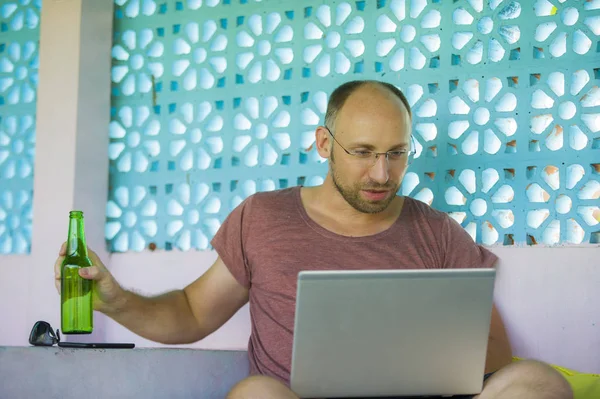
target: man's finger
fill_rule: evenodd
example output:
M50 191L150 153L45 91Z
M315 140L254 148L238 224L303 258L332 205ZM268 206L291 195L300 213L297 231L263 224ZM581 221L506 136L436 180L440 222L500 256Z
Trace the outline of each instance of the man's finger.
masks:
M84 278L90 280L99 280L102 278L103 274L100 268L96 266L91 266L89 267L80 268L79 271L79 275Z
M94 266L95 265L101 265L102 263L100 259L96 253L90 248L88 246L88 255Z
M63 256L62 257L66 256L66 249L67 243L65 242L63 242L59 251L59 256Z
M99 257L93 250L88 247L88 255L93 265L98 267L99 271L104 274L109 273L106 267Z
M61 281L59 276L56 280L55 278L55 286L58 293L59 294L61 294Z
M64 256L61 256L57 258L54 265L54 270L55 278L60 279L61 269L62 262L63 262L65 258Z

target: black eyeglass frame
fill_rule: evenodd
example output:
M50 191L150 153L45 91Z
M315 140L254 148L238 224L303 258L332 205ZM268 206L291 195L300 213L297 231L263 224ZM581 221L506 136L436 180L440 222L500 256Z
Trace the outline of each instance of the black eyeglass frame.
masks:
M357 159L370 159L372 155L375 155L374 161L371 167L374 166L381 155L385 155L386 162L389 162L390 158L390 153L394 153L401 152L401 155L407 154L407 165L411 164L414 156L416 153L416 145L414 137L411 135L411 150L393 151L382 152L368 151L361 151L369 154L369 157L362 158L355 152L350 151L347 149L338 141L333 133L328 126L324 125L323 126L328 132L336 143L349 155L354 157Z

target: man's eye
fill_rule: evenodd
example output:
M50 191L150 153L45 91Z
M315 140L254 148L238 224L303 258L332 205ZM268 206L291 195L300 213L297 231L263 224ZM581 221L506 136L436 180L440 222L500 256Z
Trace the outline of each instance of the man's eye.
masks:
M365 157L365 158L370 156L372 152L368 151L363 151L357 150L359 151L354 151L353 154L359 157Z
M388 156L392 158L399 158L403 156L408 152L404 150L399 150L401 151L392 151L388 152Z

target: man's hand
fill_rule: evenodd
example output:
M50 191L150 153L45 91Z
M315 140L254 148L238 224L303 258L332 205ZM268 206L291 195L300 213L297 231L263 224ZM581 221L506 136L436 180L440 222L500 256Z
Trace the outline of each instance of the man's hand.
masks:
M92 266L79 269L79 274L83 279L92 280L95 282L93 303L94 309L103 312L112 309L118 308L124 296L124 291L120 286L101 261L95 252L88 248L89 257L92 263ZM56 260L54 265L55 277L55 285L58 293L61 294L61 267L66 255L66 243L63 243L59 252L59 256Z

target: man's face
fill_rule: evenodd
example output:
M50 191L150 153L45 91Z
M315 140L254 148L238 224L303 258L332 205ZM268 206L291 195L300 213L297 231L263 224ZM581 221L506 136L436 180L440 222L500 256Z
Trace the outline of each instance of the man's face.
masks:
M386 210L395 197L407 169L407 157L397 160L388 159L382 154L375 160L371 161L347 154L341 146L352 152L362 152L367 151L381 153L391 151L410 150L411 123L409 114L399 98L385 88L369 85L360 88L350 96L338 114L333 132L338 142L333 144L329 165L335 187L346 201L359 212L368 213L377 213Z

